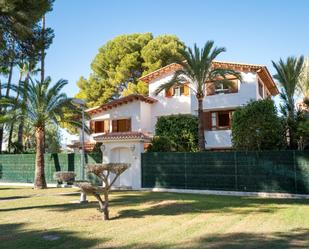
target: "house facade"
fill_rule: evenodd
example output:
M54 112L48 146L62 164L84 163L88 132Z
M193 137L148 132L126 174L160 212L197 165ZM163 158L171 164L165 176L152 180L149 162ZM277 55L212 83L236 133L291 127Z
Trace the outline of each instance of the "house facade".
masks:
M171 64L139 78L149 86L149 96L143 96L138 94L127 96L93 108L86 110L91 118L88 124L92 132L86 139L86 145L102 142L103 162L124 162L129 163L133 166L119 180L119 186L130 186L137 189L140 184L140 158L145 146L150 143L155 131L156 122L159 117L174 114L190 114L197 115L197 100L188 83L180 87L175 87L156 95L155 92L158 87L171 79L174 73L181 65L176 64ZM207 150L227 150L232 148L231 135L231 121L233 112L237 108L246 104L251 100L257 100L267 98L278 94L278 90L267 68L262 65L256 65L217 61L213 63L213 67L232 69L241 73L242 80L230 78L233 84L229 86L219 85L215 85L210 82L206 82L206 90L203 105L203 124L206 142L205 146ZM134 180L135 176L138 180Z
M156 122L159 117L174 114L190 114L197 115L197 100L194 94L188 85L174 88L156 95L155 92L158 87L171 79L174 73L180 66L176 64L171 64L140 78L143 81L149 85L149 96L136 95L132 95L115 100L103 105L86 110L91 117L89 125L93 133L87 139L88 142L95 143L98 139L121 136L131 133L138 133L142 136L151 138L154 134ZM207 83L204 101L203 105L204 109L204 120L203 124L205 132L206 148L212 150L231 149L232 145L231 140L231 120L232 114L235 109L244 105L251 100L256 100L278 95L278 90L269 72L265 66L247 64L223 62L214 62L214 67L229 68L240 72L242 76L242 80L231 79L234 85L225 87L221 85L216 86L211 83Z

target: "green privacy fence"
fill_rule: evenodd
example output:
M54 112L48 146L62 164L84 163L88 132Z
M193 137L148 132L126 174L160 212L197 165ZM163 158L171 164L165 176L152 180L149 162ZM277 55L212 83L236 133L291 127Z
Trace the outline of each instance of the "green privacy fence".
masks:
M146 188L161 187L167 188L190 189L220 190L233 191L256 191L279 192L285 192L303 194L309 194L309 151L269 151L265 152L215 152L193 153L146 153L142 154L142 187Z
M0 182L22 182L31 183L34 181L35 159L35 154L2 154L0 157ZM45 168L45 174L47 182L54 183L53 174L57 171L74 171L76 174L76 179L82 180L81 159L81 154L60 154L44 154ZM85 158L87 163L101 162L101 155L97 154L87 154ZM94 176L85 174L84 175L89 179L96 182L98 181Z

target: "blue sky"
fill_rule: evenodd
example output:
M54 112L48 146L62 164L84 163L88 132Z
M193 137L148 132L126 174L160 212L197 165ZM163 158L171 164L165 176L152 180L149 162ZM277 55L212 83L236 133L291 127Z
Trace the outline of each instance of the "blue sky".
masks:
M65 89L68 95L72 96L78 92L76 82L80 76L88 76L90 72L90 65L99 48L109 40L118 35L139 32L151 32L155 35L166 34L175 34L190 47L195 43L202 45L208 40L214 40L217 46L224 46L228 51L217 59L238 62L264 64L274 73L271 63L271 59L277 61L280 57L284 58L291 55L297 56L301 54L309 55L309 34L308 30L309 18L309 1L303 0L294 1L280 0L224 0L220 1L208 0L155 0L151 1L133 0L56 0L53 11L46 16L46 25L52 27L55 32L55 40L47 52L46 63L46 74L51 76L54 81L63 78L68 80L69 84Z

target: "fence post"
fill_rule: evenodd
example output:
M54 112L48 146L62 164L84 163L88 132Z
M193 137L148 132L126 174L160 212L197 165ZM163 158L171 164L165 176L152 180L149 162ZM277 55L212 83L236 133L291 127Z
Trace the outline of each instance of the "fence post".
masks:
M238 180L237 173L238 175L237 167L236 152L234 152L234 160L235 174L235 189L237 192L238 188Z
M296 163L295 150L293 150L293 159L294 173L294 183L295 193L297 193L297 176L296 167Z
M184 160L185 174L185 189L187 189L187 152L184 152L184 158L185 156Z

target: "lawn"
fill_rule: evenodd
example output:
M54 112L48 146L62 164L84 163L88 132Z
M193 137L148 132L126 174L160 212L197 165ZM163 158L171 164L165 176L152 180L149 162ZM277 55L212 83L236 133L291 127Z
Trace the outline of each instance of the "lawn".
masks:
M185 194L138 192L112 192L111 199L110 221L103 221L97 210L97 202L90 197L90 203L81 205L73 202L79 199L79 194L76 189L61 189L33 190L29 188L15 188L2 186L0 190L0 248L52 249L57 248L147 248L151 249L162 248L252 248L309 248L309 200L299 199L271 199Z

